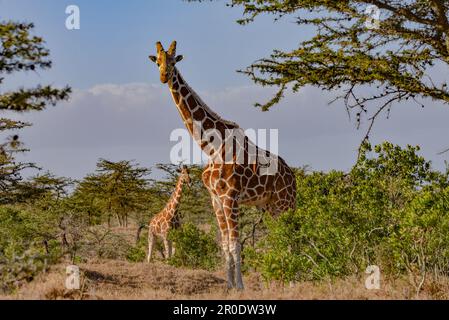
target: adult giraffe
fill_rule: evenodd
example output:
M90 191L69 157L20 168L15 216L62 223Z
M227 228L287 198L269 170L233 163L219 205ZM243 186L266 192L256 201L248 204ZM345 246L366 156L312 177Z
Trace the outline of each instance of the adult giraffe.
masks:
M296 186L294 174L284 160L258 147L250 141L236 123L224 120L207 106L198 95L185 81L175 65L184 58L180 55L176 56L176 41L174 41L166 52L161 43L156 42L157 55L148 57L158 65L161 83L168 83L171 94L183 121L193 138L209 157L209 162L202 175L202 179L211 196L213 206L221 233L222 247L226 261L228 284L228 288L244 289L241 271L241 250L238 227L239 204L253 205L275 216L296 206Z

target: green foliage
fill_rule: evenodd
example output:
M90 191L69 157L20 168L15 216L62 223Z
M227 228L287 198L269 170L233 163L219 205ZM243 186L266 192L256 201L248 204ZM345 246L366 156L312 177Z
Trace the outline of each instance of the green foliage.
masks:
M102 226L89 226L82 236L82 246L79 255L85 258L110 259L124 259L128 253L131 246L123 235L114 232L109 228Z
M107 217L108 223L111 226L111 218L115 216L120 226L127 226L129 213L145 210L148 199L148 179L149 169L143 168L129 161L111 162L101 158L97 164L97 170L96 174L88 175L79 185L74 195L74 199L89 212L91 221L97 219L99 214Z
M388 112L395 102L410 102L422 105L422 98L429 98L445 103L449 103L449 90L447 79L433 79L429 76L436 67L441 74L447 74L449 63L449 39L445 32L449 27L449 2L430 0L397 1L383 0L348 1L334 0L229 0L227 5L243 8L243 18L237 21L242 25L250 23L260 16L271 15L277 20L286 17L295 21L301 30L309 30L311 36L298 44L296 38L292 39L292 50L283 50L275 49L269 57L258 60L241 72L247 75L256 84L278 88L277 92L270 101L256 105L266 110L279 103L288 89L295 92L308 85L339 94L349 112L354 112L359 125L363 116L371 122L367 136L376 118L383 112ZM377 27L372 22L373 17L366 12L371 5L376 5L380 13ZM201 2L205 0L187 0Z
M148 244L145 237L141 237L137 243L133 246L130 246L126 254L126 259L131 262L142 262L146 260L148 249Z
M428 273L434 272L435 270L446 275L449 274L449 204L449 187L443 189L425 190L421 192L412 200L408 206L395 213L400 222L394 233L386 240L387 246L387 254L395 258L384 262L389 269L396 269L399 271L406 271L412 274L419 274L422 278Z
M8 207L0 207L0 253L9 257L22 254L30 247L39 247L40 251L45 251L47 243L56 238L57 231L51 224L51 214L47 213L42 213L42 215L36 215L34 211Z
M0 292L9 293L17 288L23 283L31 281L41 272L47 270L48 266L48 261L46 256L37 252L37 253L30 249L19 256L15 255L10 258L0 255Z
M276 218L266 217L263 224L259 226L261 214L253 208L241 207L240 232L243 251L244 271L255 270L261 272L265 279L285 281L314 280L332 277L342 277L363 272L368 265L379 265L385 275L395 276L406 273L419 285L429 272L449 275L449 172L443 173L432 170L431 164L418 154L420 148L409 146L404 149L386 142L378 146L363 145L358 163L348 173L333 171L327 173L296 170L298 208ZM176 168L170 165L161 167L167 174L168 178L158 181L146 179L148 169L140 168L127 162L109 163L115 169L96 172L80 182L71 194L74 185L71 180L48 174L37 176L22 184L22 194L28 194L14 205L0 206L0 264L5 290L13 289L45 269L41 261L51 264L64 258L73 262L87 261L91 259L126 259L133 262L144 262L147 252L147 239L141 233L150 215L157 212L169 197L177 178ZM183 224L180 229L172 231L170 235L176 250L169 262L173 266L214 270L220 263L220 249L217 243L217 231L213 226L207 233L201 228L213 219L209 196L202 185L200 168L193 168L191 188L186 188L182 201ZM127 227L112 228L106 222L114 205L127 207L133 213L132 217L140 228L137 236L126 234Z
M51 68L51 62L48 49L44 48L44 39L31 34L34 27L32 23L20 23L9 21L4 22L0 21L0 86L5 81L5 76L18 72L34 71ZM17 197L21 197L21 171L26 168L36 167L29 163L19 163L14 160L14 153L27 151L22 148L17 134L6 138L1 136L5 131L16 130L32 125L25 122L4 118L0 116L0 138L6 142L0 142L0 204L15 202ZM67 100L71 91L69 87L58 89L48 86L39 85L34 88L27 89L21 88L11 91L0 90L0 112L9 111L20 113L30 111L41 111L48 105L56 105L57 101Z
M30 23L4 22L0 22L0 74L11 74L15 72L30 71L36 71L39 69L47 69L51 68L51 60L49 60L49 51L44 46L44 40L40 37L30 35L35 26ZM8 92L0 95L0 110L5 110L21 112L32 110L43 110L47 104L55 105L58 101L67 99L70 92L70 88L60 89L56 89L49 86L39 86L32 89L20 89L14 92ZM21 124L16 122L9 122L8 129L10 129ZM0 77L0 85L5 78ZM0 121L3 126L7 122Z
M448 234L449 212L448 176L431 170L430 163L415 153L420 149L409 146L403 149L389 143L385 143L374 148L375 156L370 156L371 146L365 145L359 162L349 174L335 171L327 173L299 171L297 175L298 195L298 209L282 215L278 220L266 218L267 236L260 241L255 249L250 248L246 250L247 263L261 272L267 280L273 279L285 281L321 279L327 277L338 277L363 272L368 265L380 265L384 272L394 275L405 272L421 276L429 272L448 274L449 240Z
M0 291L8 293L17 288L22 284L31 280L41 272L47 269L48 265L56 262L62 256L62 251L58 245L54 240L49 240L48 236L52 234L52 229L47 229L48 225L46 217L40 216L36 216L32 211L9 207L0 207Z
M215 233L213 229L208 233L205 232L199 229L192 223L188 223L176 230L172 230L170 234L170 239L174 242L175 252L169 263L174 266L181 267L197 268L209 270L213 270L217 265L219 261L219 247L217 244L215 237Z

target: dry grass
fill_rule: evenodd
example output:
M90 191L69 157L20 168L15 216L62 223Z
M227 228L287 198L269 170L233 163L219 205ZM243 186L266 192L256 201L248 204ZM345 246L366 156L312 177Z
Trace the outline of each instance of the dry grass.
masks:
M364 277L352 277L348 279L315 283L309 282L300 283L290 286L282 286L278 284L273 284L267 287L256 273L245 278L246 289L244 292L226 291L224 272L213 273L205 271L178 269L159 262L148 264L111 260L94 262L80 265L82 272L82 290L76 291L65 290L65 265L56 265L47 273L42 275L13 294L8 296L0 296L0 299L105 299L109 300L126 299L146 300L151 299L205 299L209 300L248 299L364 299L448 299L449 283L447 279L428 281L418 297L414 288L405 280L383 281L381 290L367 290L364 286Z
M79 265L82 273L82 290L73 291L65 289L66 269L66 264L53 265L50 271L37 277L34 281L23 286L13 294L6 296L0 295L0 300L5 299L49 300L58 299L96 299L119 300L129 299L134 300L200 299L209 300L246 300L257 299L276 300L355 299L361 300L376 299L449 299L449 279L444 277L437 279L428 278L419 295L416 294L416 289L408 279L392 280L382 279L381 290L367 290L364 285L365 275L330 281L296 283L290 286L285 286L274 283L266 285L258 274L249 274L244 280L246 287L245 292L227 291L224 271L213 272L175 268L161 262L148 263L134 263L118 260L92 260L87 263ZM129 244L134 244L137 227L134 223L127 228L116 227L111 230ZM208 225L200 227L205 229Z

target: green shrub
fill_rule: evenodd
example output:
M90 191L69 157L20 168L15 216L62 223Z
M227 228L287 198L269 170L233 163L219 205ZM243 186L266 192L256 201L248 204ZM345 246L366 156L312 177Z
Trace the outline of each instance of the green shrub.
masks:
M24 283L31 281L40 273L48 269L48 257L40 253L30 249L19 255L15 255L10 258L0 254L0 292L9 293L17 288Z
M88 258L109 259L123 259L126 257L131 246L123 235L115 233L111 230L103 226L93 226L84 231L81 248L78 253L80 256Z
M449 187L441 190L423 190L402 210L395 213L400 222L395 232L391 234L387 240L388 254L393 258L388 262L395 265L389 265L389 268L398 271L406 271L410 273L417 273L423 275L424 272L435 272L442 274L449 275Z
M126 255L126 259L131 262L142 262L146 260L147 253L148 247L147 237L142 237L142 235L139 239L138 243L133 246L129 247Z
M370 144L364 147L358 164L347 174L335 171L327 173L315 172L309 174L302 170L297 173L298 199L297 209L286 213L277 219L266 218L265 224L268 229L267 236L259 241L255 248L247 248L245 252L246 262L261 273L268 280L292 281L321 279L327 277L339 277L361 272L369 265L379 265L384 272L395 274L406 272L422 274L429 272L449 273L449 198L448 175L431 170L431 165L423 157L416 155L420 148L408 146L405 150L388 142L374 148L374 155Z
M171 231L169 237L174 242L175 252L173 256L169 261L170 264L179 267L188 267L190 268L212 270L216 267L220 259L219 252L219 247L216 242L215 237L215 233L213 229L208 233L198 229L193 223L186 223L181 228Z

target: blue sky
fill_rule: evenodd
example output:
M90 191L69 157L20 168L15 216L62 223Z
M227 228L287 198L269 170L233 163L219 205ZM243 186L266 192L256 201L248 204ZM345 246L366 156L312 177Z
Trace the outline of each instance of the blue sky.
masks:
M292 19L276 23L269 17L243 28L234 22L242 15L241 9L225 7L224 2L189 3L179 0L135 0L129 1L89 0L68 1L62 0L2 0L0 14L2 19L17 19L34 22L36 26L36 33L43 36L51 50L54 67L50 72L45 73L45 77L61 84L70 83L73 87L86 88L99 83L122 83L151 81L158 72L148 64L147 57L154 48L155 41L160 41L167 44L176 39L179 43L179 51L186 56L182 66L185 73L189 74L191 81L204 88L217 88L228 85L240 85L249 83L248 79L234 71L270 53L273 48L291 48L304 36L304 32L295 26ZM65 25L65 8L72 4L78 5L81 12L81 30L66 30ZM290 39L298 39L294 43ZM205 73L213 71L213 75Z
M148 61L148 55L155 52L155 42L161 40L167 47L172 40L178 40L178 52L186 57L179 65L180 70L189 83L213 109L227 119L238 122L244 128L279 129L279 151L289 164L296 166L309 165L316 170L347 169L355 162L357 148L364 132L355 130L355 123L349 120L341 103L327 105L335 94L322 92L314 88L305 88L296 94L289 94L281 104L269 112L263 113L251 105L257 101L264 101L274 92L269 88L257 87L246 77L236 71L271 53L273 48L292 49L311 35L311 30L296 26L292 16L275 23L271 17L262 17L249 26L240 26L234 21L242 15L241 8L228 8L221 2L189 3L179 0L71 0L0 0L0 20L21 20L35 22L35 32L46 40L54 64L51 70L8 77L2 90L48 82L59 87L68 84L75 89L71 100L41 113L29 113L20 118L33 122L34 126L21 132L22 139L31 150L22 159L35 162L59 175L79 178L94 170L99 157L113 160L132 159L146 166L169 161L169 153L174 144L169 141L170 132L183 125L165 86L159 83L157 68ZM373 143L389 140L397 144L421 145L423 154L434 162L435 167L442 169L447 155L438 157L437 153L449 145L447 120L449 115L449 107L430 102L425 110L413 105L401 105L394 108L390 119L380 121L375 128ZM65 29L66 7L73 4L78 5L81 12L81 30L69 30Z

